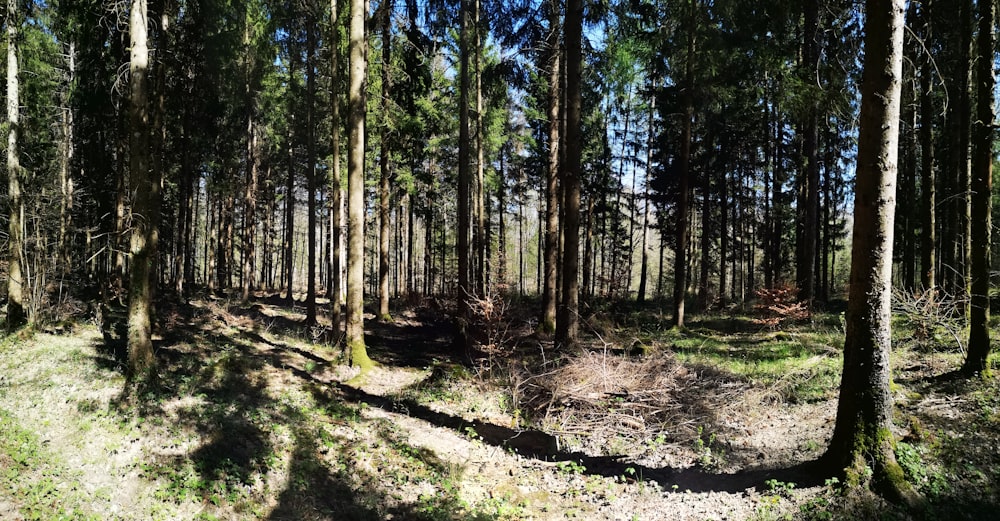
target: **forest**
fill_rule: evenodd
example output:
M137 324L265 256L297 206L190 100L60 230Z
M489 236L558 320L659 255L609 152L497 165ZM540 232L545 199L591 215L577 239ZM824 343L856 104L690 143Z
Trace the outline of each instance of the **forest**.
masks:
M989 519L1000 511L1000 360L991 348L999 263L991 216L1000 209L997 69L1000 65L999 0L7 0L4 32L6 189L0 193L0 426L0 519L514 520L519 519Z

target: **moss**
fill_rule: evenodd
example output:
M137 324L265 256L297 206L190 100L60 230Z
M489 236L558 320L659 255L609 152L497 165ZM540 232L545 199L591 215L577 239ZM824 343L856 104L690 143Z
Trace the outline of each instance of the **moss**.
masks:
M395 321L390 313L386 313L379 316L378 320L381 322L386 323L391 323Z
M349 342L347 347L350 354L351 364L352 366L360 368L361 372L358 376L364 375L365 374L376 366L376 363L368 356L366 346L363 340L358 340Z
M541 334L546 335L550 335L554 334L556 327L555 321L553 320L544 319L539 323L538 332Z

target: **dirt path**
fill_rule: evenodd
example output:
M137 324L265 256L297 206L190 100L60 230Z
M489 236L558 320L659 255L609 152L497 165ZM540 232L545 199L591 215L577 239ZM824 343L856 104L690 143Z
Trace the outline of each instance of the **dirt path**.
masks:
M41 457L39 469L17 469L23 482L54 481L56 501L19 499L13 489L0 496L0 518L21 519L28 510L62 509L99 519L766 519L796 512L825 492L822 486L811 486L797 468L779 465L772 470L704 470L692 465L657 465L655 461L679 461L668 444L642 461L568 449L547 433L514 428L517 422L496 405L497 392L458 381L458 387L434 386L435 368L455 365L447 324L404 315L391 325L372 325L368 338L374 358L384 363L357 388L344 384L354 373L336 362L337 351L271 331L206 305L194 308L182 334L159 343L163 389L127 407L116 403L123 382L113 359L102 351L98 333L88 327L66 337L42 335L26 343L4 348L0 373L5 374L0 405L22 429L36 434ZM738 443L748 444L747 453L762 453L803 434L794 425L801 412L777 407ZM773 491L761 485L770 478L800 486Z

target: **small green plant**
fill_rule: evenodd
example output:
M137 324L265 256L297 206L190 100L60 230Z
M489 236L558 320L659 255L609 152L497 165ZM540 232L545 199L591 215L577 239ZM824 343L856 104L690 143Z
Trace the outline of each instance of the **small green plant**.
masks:
M783 482L776 479L770 479L765 481L765 484L770 492L785 496L789 496L796 486L794 482Z
M698 428L697 438L694 441L694 448L697 455L697 462L700 467L708 469L715 467L721 463L721 459L718 453L713 451L713 446L716 440L716 435L712 433L708 435L706 440L704 427L700 426Z
M562 472L568 474L581 474L586 471L586 467L580 463L572 460L568 460L557 463L557 468Z

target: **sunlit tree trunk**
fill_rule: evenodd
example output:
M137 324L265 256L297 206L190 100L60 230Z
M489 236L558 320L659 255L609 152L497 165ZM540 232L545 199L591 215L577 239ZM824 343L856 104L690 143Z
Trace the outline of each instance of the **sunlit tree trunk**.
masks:
M24 211L21 190L22 174L20 164L18 141L20 127L19 106L19 70L18 61L20 14L19 3L15 0L7 0L7 109L8 130L7 153L8 194L9 215L8 240L7 328L13 330L27 323L25 303L24 257L23 218Z
M351 0L349 33L348 144L348 247L347 270L346 339L352 365L360 367L364 371L372 367L372 362L368 356L364 336L363 300L364 284L364 173L366 100L365 91L367 68L366 50L367 46L365 25L366 5L365 0Z
M76 67L75 58L75 44L71 41L68 47L67 64L67 77L63 95L61 113L61 125L62 129L60 157L59 183L61 196L59 236L58 240L59 262L62 276L68 276L72 272L73 257L72 238L74 195L74 181L72 175L74 156L74 114L70 104L70 90L75 80Z
M989 327L990 307L991 229L993 143L994 101L995 78L994 73L995 9L993 0L978 0L979 21L978 44L978 58L976 63L977 113L973 124L974 140L972 179L971 252L971 300L968 351L961 371L966 374L984 373L989 371L987 359L991 349Z
M153 375L155 368L155 359L153 354L151 313L155 256L155 231L157 223L153 219L160 188L157 176L150 168L148 90L147 5L146 0L131 0L129 33L131 41L129 127L130 143L129 166L133 190L130 275L128 317L127 376L130 382L144 382Z
M470 203L472 177L470 158L470 118L469 109L470 71L471 24L470 20L471 0L461 0L460 14L461 20L460 39L459 88L459 123L457 204L458 208L457 239L456 249L458 269L458 312L461 321L468 318L471 310L470 259L471 212ZM463 326L462 335L466 333Z
M895 440L891 429L893 404L890 389L890 313L892 257L898 148L904 8L904 0L867 0L866 5L864 61L856 185L849 303L847 311L843 374L835 428L824 461L837 470L845 469L848 487L863 484L871 468L872 487L895 501L915 502L916 496L895 459Z
M316 296L317 240L317 223L316 142L315 117L316 69L315 62L316 46L315 23L310 19L306 24L307 55L306 60L306 108L307 160L306 172L307 180L307 277L306 314L305 324L310 326L315 325L317 318Z
M559 255L559 224L558 219L559 183L558 174L559 170L560 130L560 74L561 64L559 44L559 2L553 0L549 2L549 33L545 44L549 57L548 64L550 68L549 73L548 123L549 127L548 148L548 164L546 172L545 194L544 245L544 276L542 298L542 318L539 326L544 333L554 333L556 325L557 303L557 266Z
M379 168L378 203L379 230L378 245L378 257L379 267L378 272L379 304L378 319L384 321L391 321L389 306L390 295L389 286L389 278L390 264L389 260L390 224L390 198L389 131L388 122L384 122L381 129ZM390 92L391 42L391 19L392 13L391 0L384 0L380 9L382 40L382 105L385 118L389 117Z
M342 91L340 90L341 80L339 65L340 52L338 12L339 8L338 0L331 0L330 31L331 60L330 64L331 84L331 199L332 203L331 218L332 237L331 242L332 251L331 274L331 281L329 294L331 302L331 318L334 341L339 340L342 324L342 278L343 240L342 236L343 216L343 207L341 178L340 143L341 120L340 107Z

